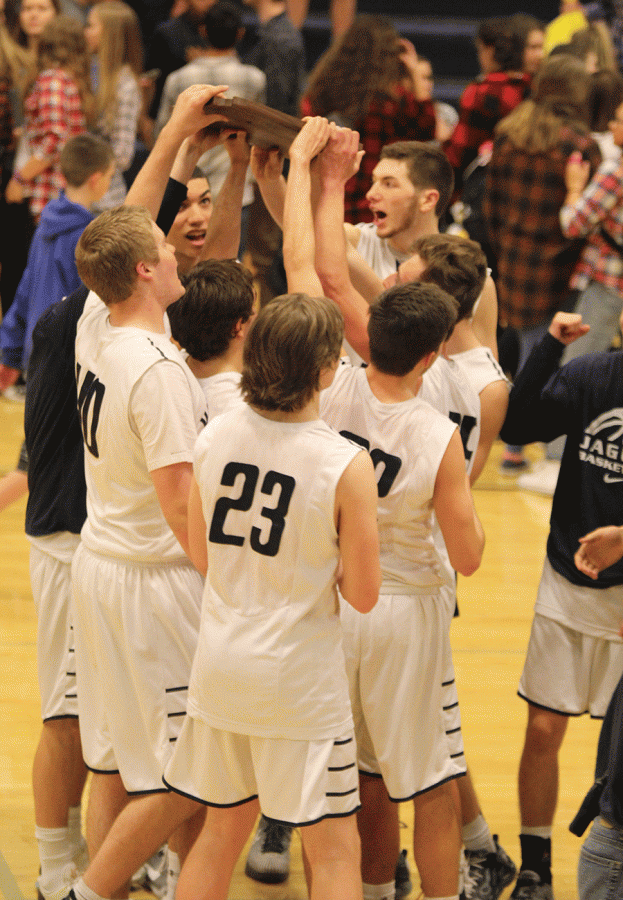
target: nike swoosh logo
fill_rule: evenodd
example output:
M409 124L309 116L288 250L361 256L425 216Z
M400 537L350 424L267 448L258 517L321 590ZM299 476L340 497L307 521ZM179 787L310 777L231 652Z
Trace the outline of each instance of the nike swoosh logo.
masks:
M604 476L604 482L607 483L612 483L623 482L623 477L618 477L612 476L608 473L607 472Z

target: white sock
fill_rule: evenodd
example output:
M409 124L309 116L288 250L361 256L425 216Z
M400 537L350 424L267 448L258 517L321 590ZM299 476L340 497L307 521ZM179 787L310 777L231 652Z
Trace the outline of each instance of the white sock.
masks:
M69 839L72 850L73 861L78 867L80 874L85 870L88 864L88 852L86 842L81 829L81 805L74 807L70 807L68 811L68 823Z
M168 848L167 890L165 900L174 900L181 867L179 856L177 853Z
M70 807L68 811L68 827L71 840L75 840L77 844L82 837L81 828L81 806L74 807Z
M529 835L546 839L551 839L552 833L552 826L535 826L533 827L521 826L520 833L525 835Z
M102 898L93 890L86 885L82 877L81 876L73 886L73 890L77 900L106 900L106 898Z
M393 881L389 883L377 885L363 884L363 896L364 900L395 900L395 882Z
M35 825L35 835L38 845L41 868L40 880L46 882L61 875L62 871L72 862L73 850L70 840L68 827L54 828L45 828Z
M473 851L485 851L488 853L494 853L496 848L493 838L488 825L481 813L475 819L462 827L462 839L466 850Z

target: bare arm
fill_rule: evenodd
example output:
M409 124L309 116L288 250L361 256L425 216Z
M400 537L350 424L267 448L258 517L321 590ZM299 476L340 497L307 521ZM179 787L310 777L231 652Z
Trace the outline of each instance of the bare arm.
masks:
M246 175L250 157L250 149L245 132L225 132L225 145L230 157L230 168L216 200L208 227L201 259L229 259L236 258L239 252L241 229L241 214Z
M339 580L340 591L345 600L359 612L369 612L377 602L381 581L377 519L378 492L372 462L368 454L362 451L351 462L344 472L338 484L336 495L337 524L342 570Z
M452 567L461 574L467 576L473 574L478 568L481 561L485 540L483 529L475 509L468 479L465 469L464 453L459 433L455 430L440 464L436 479L433 500L434 510L442 532Z
M393 277L392 285L385 284L372 269L363 258L356 248L350 241L347 241L347 256L351 283L356 291L363 297L368 304L372 303L387 287L392 286L396 283L396 274Z
M497 336L498 310L497 292L494 281L488 274L472 321L472 328L475 336L481 345L490 348L496 360L498 359Z
M199 572L206 578L208 565L207 556L207 532L198 485L193 475L191 483L188 505L188 525L189 555L191 560Z
M367 331L368 305L351 283L347 258L347 242L343 225L344 209L344 190L346 182L358 168L361 156L359 149L359 134L349 129L333 127L327 145L320 155L318 160L320 180L316 208L315 224L316 242L316 268L325 295L334 300L341 310L345 320L345 337L356 352L369 362L369 344Z
M145 163L139 172L129 191L125 201L126 205L142 205L148 208L154 220L157 216L171 170L179 150L184 140L199 132L208 125L222 118L212 113L207 115L202 111L205 103L226 90L227 86L192 85L179 95L171 117L161 131Z
M315 252L314 229L311 201L311 177L310 166L313 159L326 143L329 133L329 122L320 116L308 119L290 147L290 170L287 183L284 213L283 254L289 292L299 291L312 295L322 295L322 287L315 269Z
M13 471L8 473L0 479L0 511L2 511L10 505L20 499L28 493L28 478L27 473L19 469Z
M188 536L188 501L192 476L192 464L188 462L181 462L150 471L150 473L162 512L167 522L186 554L190 557L190 550Z
M283 166L283 159L278 149L267 149L254 146L251 151L251 167L253 175L257 183L265 205L268 211L278 226L283 229L283 224L286 188L286 181L282 174Z
M502 380L493 382L485 387L480 394L481 422L479 442L476 450L474 462L470 475L470 484L474 485L482 471L487 460L493 444L497 437L504 422L508 405L509 394L507 382Z

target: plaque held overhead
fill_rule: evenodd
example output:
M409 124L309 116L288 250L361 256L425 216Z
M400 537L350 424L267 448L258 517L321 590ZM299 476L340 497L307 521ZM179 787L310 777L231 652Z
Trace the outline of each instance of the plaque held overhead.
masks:
M227 120L216 122L208 126L208 130L217 132L230 128L244 131L248 134L249 144L263 148L279 148L286 156L292 142L304 124L302 120L256 102L237 97L229 98L215 97L203 106L206 113L217 112Z

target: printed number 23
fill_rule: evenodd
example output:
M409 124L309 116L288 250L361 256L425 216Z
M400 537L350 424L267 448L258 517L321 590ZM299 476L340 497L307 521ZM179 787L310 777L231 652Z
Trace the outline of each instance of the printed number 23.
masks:
M243 475L244 479L241 492L237 498L224 497L218 498L209 530L209 542L242 546L245 540L244 536L225 533L224 528L226 516L230 509L248 511L251 507L259 476L259 469L254 465L232 462L225 466L221 482L223 486L233 486L238 475ZM278 552L282 535L285 525L285 519L295 486L295 478L271 470L265 475L260 490L262 494L271 495L277 485L280 489L277 507L262 507L261 516L272 522L266 543L260 543L261 529L256 526L251 527L250 543L253 550L267 556L275 556Z

